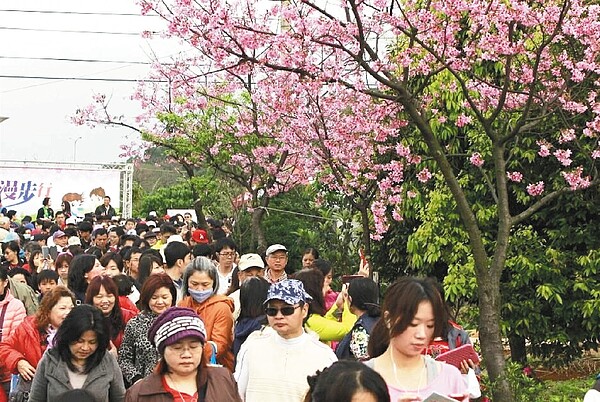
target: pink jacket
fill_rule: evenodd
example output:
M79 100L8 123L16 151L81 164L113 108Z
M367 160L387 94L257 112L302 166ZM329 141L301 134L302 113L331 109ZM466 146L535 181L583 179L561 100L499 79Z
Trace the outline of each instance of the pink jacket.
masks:
M13 296L7 287L4 300L0 301L0 313L6 305L6 310L3 323L2 324L2 341L6 338L22 323L26 316L26 311L22 302ZM11 373L4 368L1 374L0 382L9 381Z

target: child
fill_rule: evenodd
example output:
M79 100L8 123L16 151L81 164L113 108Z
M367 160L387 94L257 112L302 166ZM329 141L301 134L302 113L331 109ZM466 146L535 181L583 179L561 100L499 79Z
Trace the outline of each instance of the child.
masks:
M37 275L37 286L40 293L39 298L40 302L45 294L57 286L59 277L56 271L47 269L41 271Z

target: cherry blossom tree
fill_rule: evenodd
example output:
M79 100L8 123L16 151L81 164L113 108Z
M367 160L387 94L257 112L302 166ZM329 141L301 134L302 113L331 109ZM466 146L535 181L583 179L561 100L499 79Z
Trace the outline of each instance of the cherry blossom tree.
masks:
M294 0L274 2L243 0L140 0L143 12L156 12L168 22L167 35L180 37L198 50L200 62L211 66L211 71L247 72L250 68L257 79L255 97L274 100L272 112L261 117L275 122L288 115L286 130L277 133L281 144L293 144L295 152L306 127L316 124L306 112L308 106L327 105L326 114L339 120L326 124L328 136L308 141L313 153L328 149L333 159L352 152L368 154L379 143L389 160L378 164L374 158L364 158L365 169L373 172L397 198L388 203L383 196L374 216L378 231L383 233L387 216L399 219L402 196L416 193L419 185L439 172L450 190L465 229L475 266L480 308L480 338L490 377L496 383L495 398L504 401L514 400L506 379L500 327L500 277L505 265L512 228L564 194L596 185L600 112L597 93L600 43L599 7L581 0L539 0L500 2L496 0L433 0L429 1L365 0L314 1ZM466 158L480 173L480 179L497 209L494 228L484 233L460 179L462 163L452 163L458 158ZM509 200L517 195L526 206L515 211ZM312 161L313 169L302 174L312 178L323 165ZM379 119L380 127L375 129L362 110ZM515 157L521 157L522 171L512 168ZM370 138L369 147L364 146L363 134ZM482 241L485 237L494 239L491 246Z
M264 250L267 246L262 221L271 199L281 192L301 183L303 176L295 174L296 155L292 155L272 136L281 124L277 121L263 122L262 116L268 115L260 111L260 105L251 98L254 84L248 77L232 73L227 76L233 83L208 85L204 80L198 80L199 75L185 58L170 64L156 64L151 79L141 82L133 98L141 103L145 112L132 123L123 116L112 114L109 110L109 100L103 95L95 96L93 104L78 110L71 120L76 124L99 125L116 125L129 128L140 133L143 141L123 144L124 156L142 157L148 146L163 147L167 155L183 167L195 194L194 178L198 169L209 170L243 190L241 195L252 215L250 247ZM195 201L197 216L204 216L200 201ZM230 95L233 87L238 94Z

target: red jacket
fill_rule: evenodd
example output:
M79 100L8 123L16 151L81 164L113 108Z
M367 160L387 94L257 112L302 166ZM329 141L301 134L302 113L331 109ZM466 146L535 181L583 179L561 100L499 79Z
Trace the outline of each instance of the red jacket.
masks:
M122 308L127 309L133 312L137 315L140 312L136 305L126 296L119 296L119 303L121 307Z
M123 321L123 327L120 331L115 339L112 339L112 342L117 349L121 346L124 334L124 330L126 325L129 320L137 315L138 314L134 312L125 308L121 308Z
M37 367L38 363L47 347L46 341L42 337L37 327L37 319L35 315L27 316L23 322L7 337L0 343L0 362L2 362L2 370L5 374L10 373L17 374L17 363L23 359L27 360L33 367Z

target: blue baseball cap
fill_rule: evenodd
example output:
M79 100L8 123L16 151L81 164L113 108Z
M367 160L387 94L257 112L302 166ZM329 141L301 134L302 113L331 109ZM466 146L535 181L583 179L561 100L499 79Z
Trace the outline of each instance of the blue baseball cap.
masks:
M306 303L312 301L312 298L305 290L302 282L294 279L287 279L271 285L268 291L266 299L264 303L265 304L272 300L280 300L288 304L293 305L302 302Z

